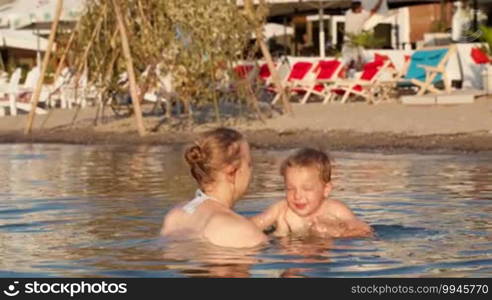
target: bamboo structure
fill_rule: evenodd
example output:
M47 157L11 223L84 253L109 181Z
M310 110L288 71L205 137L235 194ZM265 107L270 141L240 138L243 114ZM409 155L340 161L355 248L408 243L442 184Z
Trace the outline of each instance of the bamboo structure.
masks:
M252 0L244 0L244 7L249 18L252 23L255 24L255 32L258 45L259 44L260 48L270 70L273 81L279 92L280 93L284 109L288 114L293 114L292 108L276 69L270 52L264 40L263 27L263 23L261 19L255 11ZM260 0L261 5L265 5L264 0Z
M87 59L92 46L96 37L100 31L104 18L103 16L107 9L107 7L105 4L103 11L103 13L98 22L94 30L88 43L85 48L82 58L78 61L78 64L76 70L75 81L74 79L75 85L75 100L79 99L78 98L78 91L80 80L80 78L84 72L87 63ZM74 116L76 117L80 108L80 107L81 106L77 107L77 112ZM75 118L74 118L73 123L75 122Z
M134 108L134 114L138 132L141 137L145 136L146 132L144 126L142 116L142 110L141 110L135 75L132 58L128 41L128 39L124 22L120 7L116 0L112 0L113 7L115 11L117 19L120 34L123 53L125 57L126 65L130 86L130 91Z
M218 97L219 93L229 93L230 89L223 89L228 83L234 65L244 53L252 32L256 31L259 38L256 50L260 47L268 62L277 86L281 88L281 83L275 70L271 56L263 39L262 24L264 17L260 10L252 12L255 27L243 10L238 11L236 4L227 0L209 2L208 0L183 1L177 0L129 0L124 2L116 0L106 1L88 0L85 14L77 23L66 44L61 50L60 63L56 66L55 79L59 77L63 68L67 64L74 67L75 99L80 77L86 70L90 70L89 79L96 81L101 99L100 105L108 104L104 97L109 96L112 105L128 105L124 102L118 102L114 96L129 92L137 130L140 136L147 134L143 121L142 109L144 96L148 90L162 96L165 92L157 74L167 74L172 77L172 90L179 96L177 104L184 104L185 111L191 119L192 105L212 104L215 109L217 120L221 122L219 102L231 99ZM256 112L260 120L264 121L250 78L237 89L233 90L235 94L234 99L244 101ZM37 90L33 95L32 107L37 106L41 91ZM53 24L50 35L54 37L59 19L59 15ZM171 103L167 100L166 116L171 116ZM284 96L285 111L290 111L290 105ZM34 115L25 131L31 132ZM50 45L44 60L48 61L52 45ZM239 94L241 90L245 91L246 98ZM125 71L127 81L121 79ZM204 18L196 18L197 15L207 16ZM78 105L74 121L80 108ZM96 123L100 111L96 112ZM47 68L43 68L43 78ZM281 95L286 92L282 88Z
M81 23L79 18L74 29L70 35L69 40L63 52L55 72L54 81L56 82L57 79L61 72L65 62L68 53L74 40L76 33L77 33Z
M60 18L63 7L63 0L57 0L56 8L55 13L55 17L53 22L51 28L48 45L45 53L39 79L38 80L33 94L31 100L31 109L29 113L28 120L25 129L24 134L31 134L35 115L35 111L38 104L46 71L47 70L56 33Z

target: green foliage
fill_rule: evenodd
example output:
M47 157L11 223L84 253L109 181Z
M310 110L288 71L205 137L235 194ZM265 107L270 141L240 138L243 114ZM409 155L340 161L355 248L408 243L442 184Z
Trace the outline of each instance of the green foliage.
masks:
M349 40L349 44L354 47L361 47L366 49L377 48L381 47L384 43L384 39L378 38L377 39L372 31L362 31L362 32L358 34L354 34L348 33L346 34Z
M155 74L172 74L173 84L182 99L187 100L211 101L214 97L216 83L225 80L233 61L238 60L250 37L253 29L242 10L237 8L235 0L192 0L188 1L178 0L128 0L118 2L124 15L132 57L139 85L160 86ZM81 26L70 59L72 65L80 65L84 63L79 61L95 33L95 38L88 56L88 68L91 72L90 77L101 85L110 88L115 88L118 76L126 70L125 60L121 52L121 43L115 15L110 1L93 1L89 3L87 13L81 18ZM149 75L144 75L144 71L150 67Z
M488 47L485 47L488 49L484 49L488 52L489 56L492 56L492 27L488 27L484 25L481 25L480 28L481 33L480 40L486 43Z

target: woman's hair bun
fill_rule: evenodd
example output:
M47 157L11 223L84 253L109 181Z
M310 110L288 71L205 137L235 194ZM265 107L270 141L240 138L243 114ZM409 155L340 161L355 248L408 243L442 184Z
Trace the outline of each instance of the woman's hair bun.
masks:
M185 156L186 161L190 164L194 164L203 162L204 160L204 154L202 150L198 145L195 145L191 147L186 151Z

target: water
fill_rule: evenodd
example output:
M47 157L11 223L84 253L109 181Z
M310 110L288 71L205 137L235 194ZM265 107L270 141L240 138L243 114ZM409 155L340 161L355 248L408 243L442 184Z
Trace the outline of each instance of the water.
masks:
M272 238L268 245L256 249L230 250L199 243L170 243L158 237L164 213L175 204L193 197L195 186L181 158L182 149L178 147L148 146L0 145L0 276L139 277L349 277L422 277L462 276L490 277L492 273L492 159L491 153L446 155L388 154L334 152L333 198L343 200L363 219L374 226L377 236L373 239L345 239L341 240ZM283 196L282 180L278 174L279 163L290 152L255 150L253 154L255 169L248 195L235 207L239 213L248 216L258 213Z

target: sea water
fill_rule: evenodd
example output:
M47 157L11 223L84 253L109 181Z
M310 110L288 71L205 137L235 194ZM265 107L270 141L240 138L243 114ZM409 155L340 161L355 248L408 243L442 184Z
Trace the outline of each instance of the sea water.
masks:
M442 277L447 276L492 277L492 157L490 153L429 154L333 152L333 198L344 201L361 218L374 227L377 236L369 239L271 238L268 244L252 249L242 250L226 249L199 242L170 242L158 236L163 217L173 205L192 199L196 187L183 160L181 146L95 146L44 144L7 144L0 147L0 276L31 277L57 276L80 277L366 277ZM234 208L241 214L249 217L258 213L284 196L283 183L278 171L280 163L293 149L281 150L253 150L254 176L247 194Z

